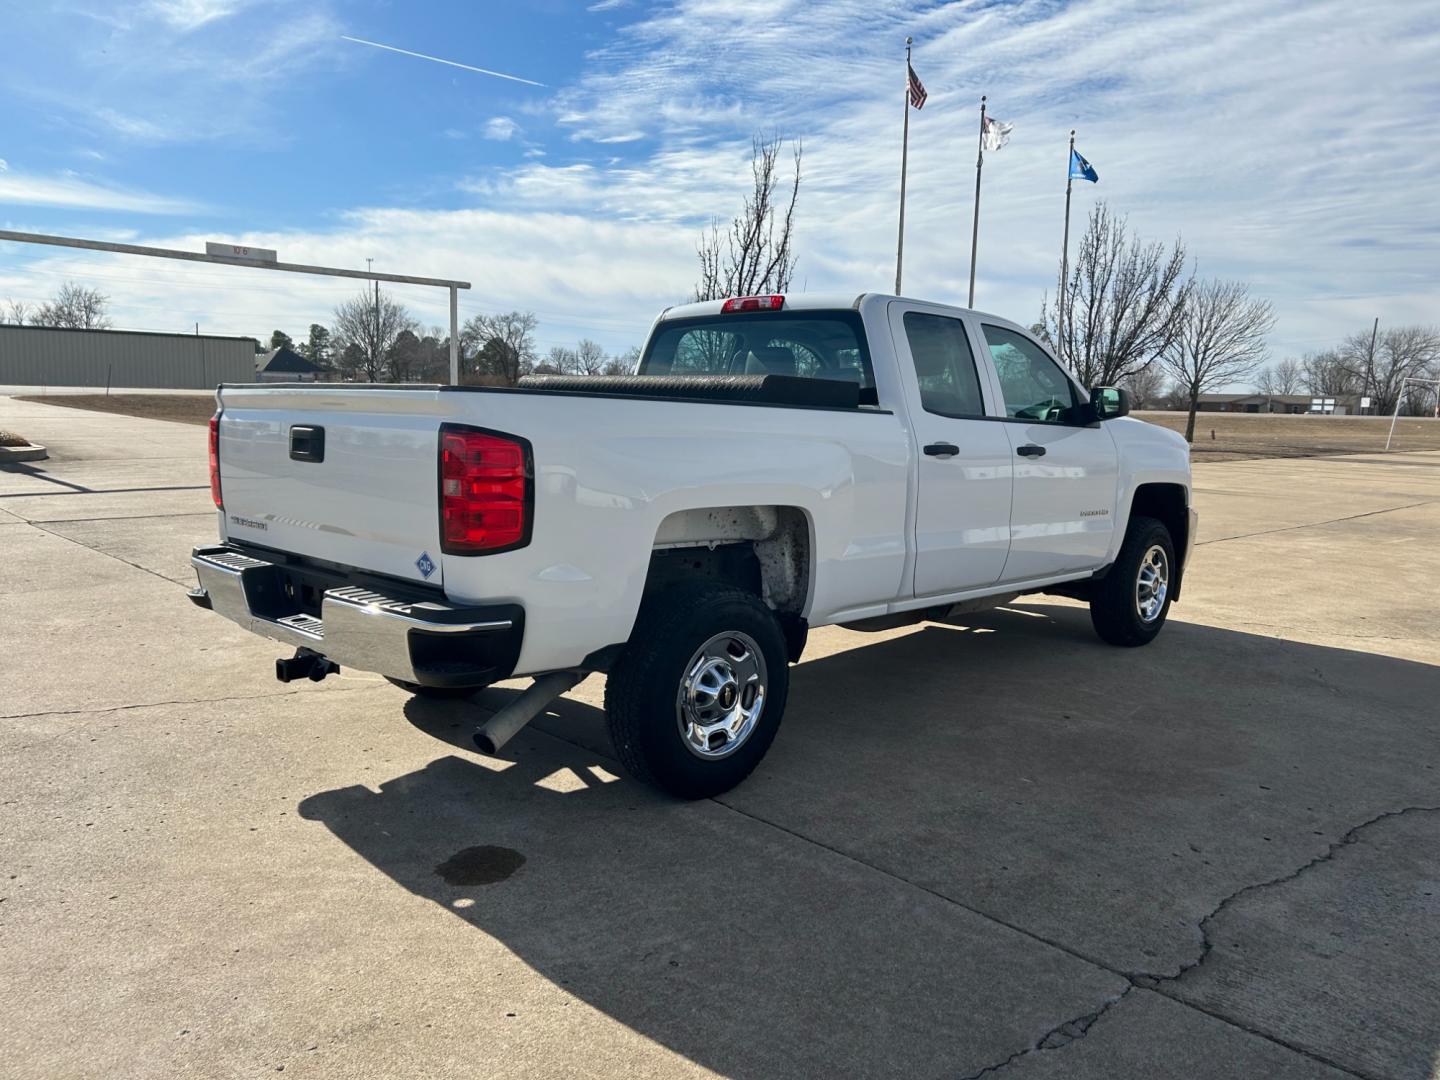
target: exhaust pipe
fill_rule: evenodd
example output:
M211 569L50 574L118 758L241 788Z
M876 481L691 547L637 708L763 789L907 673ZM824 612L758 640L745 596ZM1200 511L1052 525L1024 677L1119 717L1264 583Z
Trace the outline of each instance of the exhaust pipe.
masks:
M475 744L485 754L494 755L517 733L558 697L579 683L586 676L584 671L564 670L541 675L514 700L492 716L473 736Z
M331 674L339 674L340 666L323 655L302 648L297 650L295 657L288 659L276 658L276 675L278 682L287 683L303 679L319 682Z

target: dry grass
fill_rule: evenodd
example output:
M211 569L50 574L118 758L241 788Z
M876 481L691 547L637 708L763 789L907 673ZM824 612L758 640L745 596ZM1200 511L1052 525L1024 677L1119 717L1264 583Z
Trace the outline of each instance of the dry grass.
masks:
M17 398L21 400L78 409L203 425L207 424L215 409L214 393L190 394L58 394L43 396L33 395Z
M1260 458L1306 457L1383 451L1391 421L1390 417L1336 417L1272 414L1198 413L1191 458L1199 463ZM1440 450L1440 421L1428 418L1401 418L1397 424L1392 450ZM1147 412L1137 414L1137 418L1183 433L1187 414L1176 412Z
M31 445L26 438L15 433L0 429L0 447L23 447Z
M1390 422L1389 417L1336 417L1222 413L1204 413L1197 416L1196 437L1191 453L1195 461L1210 462L1257 458L1302 457L1383 451ZM21 399L68 407L204 425L214 412L214 397L208 393L188 394L62 394ZM1395 432L1395 450L1440 450L1440 421L1426 418L1401 418ZM1183 433L1186 414L1171 412L1144 412L1136 417Z

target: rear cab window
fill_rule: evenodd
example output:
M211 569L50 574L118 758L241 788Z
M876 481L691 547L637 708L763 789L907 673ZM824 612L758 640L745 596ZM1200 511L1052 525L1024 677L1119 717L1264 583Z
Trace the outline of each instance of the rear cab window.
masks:
M847 382L860 386L861 405L878 404L873 371L860 315L852 310L784 310L776 312L749 312L662 321L651 336L636 372L640 375L664 376L675 375L697 376L776 375Z

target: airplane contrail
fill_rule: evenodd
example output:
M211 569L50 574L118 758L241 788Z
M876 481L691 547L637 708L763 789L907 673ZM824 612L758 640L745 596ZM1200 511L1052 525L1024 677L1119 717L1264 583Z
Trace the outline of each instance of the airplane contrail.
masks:
M545 87L546 84L504 73L473 66L437 57L345 35L341 35L343 40L412 57L418 58L482 74L539 87Z

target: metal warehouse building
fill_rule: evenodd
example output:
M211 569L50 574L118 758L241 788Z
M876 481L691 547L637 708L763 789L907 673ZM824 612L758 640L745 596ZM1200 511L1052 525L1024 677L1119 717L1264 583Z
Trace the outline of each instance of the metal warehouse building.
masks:
M0 324L0 385L210 389L223 382L254 382L256 349L254 338L101 330L80 330Z

